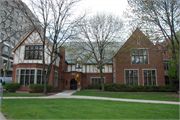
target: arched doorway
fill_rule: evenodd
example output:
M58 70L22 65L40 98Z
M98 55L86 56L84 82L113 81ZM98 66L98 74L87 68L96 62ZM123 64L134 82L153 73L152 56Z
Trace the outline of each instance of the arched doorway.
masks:
M73 90L77 90L77 81L75 79L71 79L70 84L70 89Z

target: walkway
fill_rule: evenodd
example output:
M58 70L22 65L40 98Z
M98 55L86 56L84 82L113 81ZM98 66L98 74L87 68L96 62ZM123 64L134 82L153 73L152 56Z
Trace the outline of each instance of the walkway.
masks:
M115 98L101 97L88 96L85 96L71 95L77 91L75 90L66 90L62 92L51 96L35 97L3 97L3 99L35 99L33 98L38 99L46 99L61 98L68 98L83 99L90 99L103 100L118 101L133 102L148 103L152 103L165 104L169 104L180 105L180 102L163 101L147 100L130 99ZM0 120L6 120L1 112L0 113Z

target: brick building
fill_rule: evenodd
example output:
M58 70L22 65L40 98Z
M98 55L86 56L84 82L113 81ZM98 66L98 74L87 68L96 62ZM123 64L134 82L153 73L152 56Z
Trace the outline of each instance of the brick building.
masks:
M139 29L136 29L126 42L122 45L115 56L113 60L109 62L104 66L103 73L105 83L123 83L129 85L165 85L164 69L164 65L162 60L164 55L158 53L157 48ZM49 84L53 85L53 90L56 91L75 89L77 89L79 84L82 89L86 89L88 84L98 84L101 82L99 73L97 67L96 69L96 64L89 63L83 64L82 61L82 57L78 56L72 60L67 59L67 51L62 48L58 51L61 53L56 61L53 65L49 80ZM20 90L29 90L27 86L31 83L36 84L43 84L42 71L42 43L38 39L38 35L34 29L33 29L17 44L13 50L14 54L13 67L13 82L17 82L21 84ZM37 51L39 55L31 56L29 52L34 52ZM46 64L49 64L49 55L45 55ZM78 73L79 75L78 79L76 82L75 77Z

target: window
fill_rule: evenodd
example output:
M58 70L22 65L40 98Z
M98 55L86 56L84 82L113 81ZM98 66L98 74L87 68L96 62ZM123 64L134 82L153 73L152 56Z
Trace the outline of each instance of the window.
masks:
M26 29L24 29L24 33L26 33Z
M126 85L138 85L138 70L125 70L125 79Z
M134 64L148 64L148 50L144 49L132 49L131 52L131 63Z
M12 22L13 19L10 15L9 20Z
M58 87L58 73L56 71L54 75L56 76L54 77L55 79L54 87Z
M11 27L9 27L8 31L9 29L9 33L11 31Z
M143 70L144 86L145 85L151 86L152 85L156 85L156 71L154 70Z
M23 21L23 17L21 17L21 21Z
M66 79L66 87L68 85L68 81Z
M82 67L82 62L80 61L76 61L76 69L81 69Z
M1 34L1 39L5 38L4 37L4 34L2 32Z
M140 45L140 38L138 36L137 41L137 45Z
M12 8L11 6L11 12L15 11L14 10L13 6Z
M5 16L6 18L7 14L4 10L4 18Z
M28 70L24 69L22 69L20 73L20 85L24 85L28 86L30 84L34 84L35 72L35 70L34 69L30 70L26 69Z
M17 11L16 14L17 18L19 15L19 13Z
M21 24L19 28L22 29L22 28Z
M5 27L5 23L3 21L2 25L3 29Z
M15 45L15 40L13 40L12 44Z
M18 8L19 7L19 3L17 3Z
M22 7L21 11L24 12L24 9Z
M8 36L7 41L10 42L10 38Z
M7 52L9 51L9 47L7 46L5 46L4 51Z
M8 2L6 0L5 5L6 6L8 6Z
M7 60L3 60L3 64L6 63L7 65Z
M27 21L25 19L25 24L27 24Z
M18 24L18 22L16 20L15 23L16 27Z
M43 70L37 70L37 84L44 84L43 73L42 74Z
M169 70L169 64L170 63L166 62L164 64L164 70L167 71Z
M25 51L25 59L42 59L42 51L43 47L41 46L26 46Z
M100 77L98 78L91 78L91 84L101 84L101 78ZM102 79L105 80L105 78ZM104 82L105 84L105 81Z
M28 24L28 27L30 27L30 24Z
M13 63L12 61L10 67L13 68Z
M15 82L18 82L19 78L19 70L16 70L16 78Z
M19 38L21 38L21 35L19 33Z

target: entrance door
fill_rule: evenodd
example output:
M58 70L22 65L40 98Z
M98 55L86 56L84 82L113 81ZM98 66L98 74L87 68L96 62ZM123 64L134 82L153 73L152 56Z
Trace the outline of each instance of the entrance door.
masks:
M74 79L73 78L70 82L70 89L73 90L77 90L77 81Z

